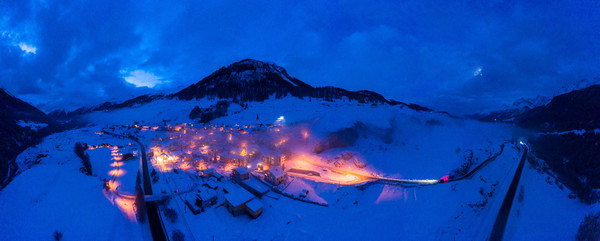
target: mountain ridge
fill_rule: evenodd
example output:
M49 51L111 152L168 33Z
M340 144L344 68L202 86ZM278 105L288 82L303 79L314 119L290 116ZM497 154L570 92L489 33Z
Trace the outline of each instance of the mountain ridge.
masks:
M230 99L238 101L263 101L273 97L282 98L289 95L300 98L316 98L330 101L347 99L363 103L399 105L418 111L433 111L432 109L416 104L390 100L375 92L367 90L350 91L342 88L332 86L314 87L288 74L284 68L273 63L265 62L253 59L244 59L220 68L201 80L182 89L176 93L161 95L142 95L119 103L107 102L91 107L81 107L73 111L56 110L49 113L51 117L65 121L70 120L84 114L95 111L108 111L147 103L158 99L169 98L176 98L182 100L191 100L205 98L215 98Z

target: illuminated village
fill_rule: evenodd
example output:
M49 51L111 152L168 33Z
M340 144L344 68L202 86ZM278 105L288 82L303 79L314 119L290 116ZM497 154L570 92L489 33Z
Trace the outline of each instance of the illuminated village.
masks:
M375 179L377 175L357 154L347 151L328 152L319 154L314 153L315 146L319 145L320 140L312 137L310 127L306 124L290 126L283 125L285 117L281 116L274 124L258 125L236 125L232 126L183 123L183 124L150 127L136 125L110 127L109 131L121 130L130 133L155 133L148 151L148 156L155 171L152 171L153 185L159 187L161 193L145 199L159 200L179 196L184 209L189 209L195 216L211 206L224 206L234 217L244 214L257 219L263 211L263 198L274 198L270 192L298 201L324 206L329 205L306 188L301 187L287 188L294 185L295 178L342 185L356 185ZM114 178L106 181L107 187L116 197L111 197L118 206L131 220L135 219L132 193L119 192L122 184L118 179L127 173L120 168L123 164L123 159L130 159L134 156L129 152L124 158L122 149L132 149L132 142L123 147L107 145L97 147L89 146L91 150L104 147L110 148L113 161L110 165L113 169L108 174ZM140 154L134 147L131 153ZM106 132L97 132L99 136Z

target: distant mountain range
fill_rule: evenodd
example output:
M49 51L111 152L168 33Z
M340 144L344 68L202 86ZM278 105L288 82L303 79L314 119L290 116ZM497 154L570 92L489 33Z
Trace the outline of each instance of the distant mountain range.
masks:
M600 128L600 85L594 85L589 87L564 94L554 97L548 104L534 108L518 116L517 123L522 126L531 129L546 131L564 131L585 129L589 130L593 129Z
M469 117L485 121L495 121L512 122L522 127L539 131L554 132L560 132L564 131L600 128L600 85L592 85L585 88L571 91L551 98L547 97L539 96L535 98L527 99L522 98L506 109L480 114L475 114Z

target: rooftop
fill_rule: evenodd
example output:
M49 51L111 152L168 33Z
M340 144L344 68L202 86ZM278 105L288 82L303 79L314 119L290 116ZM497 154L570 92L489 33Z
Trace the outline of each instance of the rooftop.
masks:
M217 196L217 194L214 190L205 188L203 188L198 194L202 200L207 200Z
M254 177L252 176L248 179L243 181L246 185L259 192L260 193L265 193L269 191L270 189Z
M238 167L233 169L235 171L239 174L241 175L249 172L248 168L243 166L242 167Z
M275 167L273 167L269 169L269 171L272 175L276 177L280 177L285 175L285 173L282 169L281 167L277 166Z
M255 196L253 195L249 192L242 188L238 188L232 190L227 194L224 195L226 200L234 207L237 207L253 199Z
M252 211L252 212L256 212L261 209L264 205L258 200L256 199L254 199L247 203L246 202L246 207Z

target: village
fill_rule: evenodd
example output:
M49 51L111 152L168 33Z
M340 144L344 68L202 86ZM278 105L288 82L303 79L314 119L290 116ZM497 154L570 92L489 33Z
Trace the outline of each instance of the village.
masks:
M159 202L164 219L168 220L175 210L178 214L191 212L195 216L214 208L223 208L235 218L243 215L253 219L259 218L264 211L265 199L277 200L283 198L319 206L328 206L327 202L316 193L303 180L346 185L353 185L367 182L377 174L368 168L364 160L359 160L359 156L349 151L329 153L320 156L313 153L313 148L320 140L311 136L310 129L307 125L298 125L288 126L276 122L272 124L259 125L233 126L185 123L181 124L149 126L139 124L108 127L105 131L120 133L147 142L148 160L151 170L152 185L155 190L153 197L145 197ZM107 188L115 192L124 189L119 185L125 185L118 179L124 176L118 168L123 165L123 160L132 158L132 154L121 152L118 146L105 146L111 149L114 162L110 165L116 168L110 172L114 179L107 181ZM127 216L134 216L132 196L114 201Z
M304 126L288 127L278 123L256 126L231 126L182 124L165 128L166 135L154 139L149 153L153 166L162 173L169 175L184 172L195 185L191 186L193 190L180 195L185 205L192 213L197 214L213 206L223 206L235 217L245 214L252 218L258 218L263 211L263 198L276 198L282 196L307 203L323 206L328 205L307 189L295 188L295 192L286 191L295 178L305 178L310 180L340 184L354 184L367 181L371 174L361 169L366 166L363 161L358 161L353 153L347 152L320 163L320 159L309 152L316 141L310 137L310 130ZM348 165L344 168L357 169L344 174L343 169L347 161ZM140 127L144 129L157 129Z

